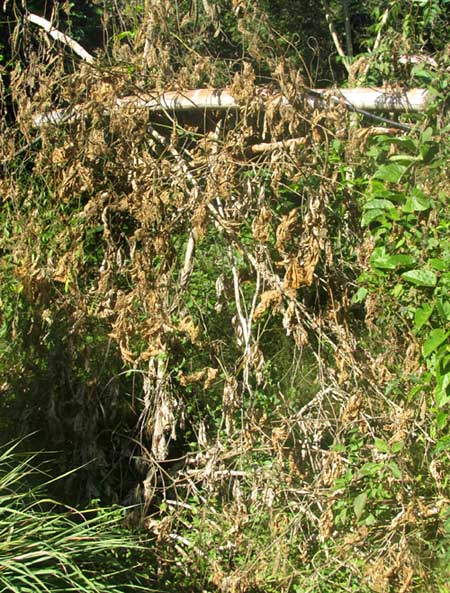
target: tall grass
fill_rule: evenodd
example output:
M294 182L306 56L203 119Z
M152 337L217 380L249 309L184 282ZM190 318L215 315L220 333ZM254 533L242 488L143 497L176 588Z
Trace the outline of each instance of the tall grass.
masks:
M144 557L144 549L138 538L123 527L123 511L112 508L77 511L57 504L54 500L45 497L42 473L33 464L37 457L20 455L15 443L0 449L0 591L19 593L101 592L116 593L143 590L149 591L149 580L144 573L145 568L141 561Z

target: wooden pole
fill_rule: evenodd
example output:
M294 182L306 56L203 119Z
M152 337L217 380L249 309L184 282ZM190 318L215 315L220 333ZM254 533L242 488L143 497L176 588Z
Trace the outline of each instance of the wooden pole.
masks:
M410 113L423 111L426 107L429 96L427 90L415 88L407 91L397 90L389 90L378 88L352 88L348 89L313 89L306 92L304 99L310 106L324 109L329 103L334 104L341 103L351 109L375 112L383 112ZM246 106L240 104L233 96L228 88L222 89L199 89L185 92L177 91L139 96L130 96L116 99L115 108L128 110L143 109L156 113L194 111L238 110ZM64 122L74 121L80 118L83 112L83 106L76 106L72 108L60 109L40 114L36 114L33 118L33 124L37 127L49 124L57 125ZM261 108L268 104L289 105L288 101L284 96L260 89L259 94L261 98Z

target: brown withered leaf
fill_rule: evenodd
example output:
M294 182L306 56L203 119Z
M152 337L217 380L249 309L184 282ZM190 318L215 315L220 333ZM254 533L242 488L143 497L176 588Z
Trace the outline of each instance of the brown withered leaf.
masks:
M260 211L258 215L254 220L252 226L253 236L255 240L264 243L268 240L270 232L270 224L272 220L272 212L265 206L263 206Z
M309 266L311 265L300 264L297 258L290 260L284 278L284 287L287 289L292 289L296 290L302 286L309 286L312 284L313 274L315 267Z
M178 329L187 335L193 344L197 343L199 339L201 332L200 327L196 326L191 316L186 316L179 321Z
M205 368L187 375L184 375L180 372L178 376L181 385L184 386L195 383L199 383L203 381L203 389L206 390L210 388L218 374L218 369L210 367L205 367Z
M276 248L282 253L286 251L288 241L292 238L294 230L297 225L298 220L297 213L297 209L295 208L290 211L288 215L283 216L281 221L276 230Z
M261 293L260 301L254 312L253 319L256 321L270 308L274 309L275 313L277 311L281 303L282 299L282 293L278 290L269 290Z
M58 262L54 273L53 278L56 282L67 283L71 278L75 262L74 261L74 253L68 252L62 256Z
M192 217L192 226L197 240L201 238L204 235L207 218L207 210L206 205L202 202L195 210Z

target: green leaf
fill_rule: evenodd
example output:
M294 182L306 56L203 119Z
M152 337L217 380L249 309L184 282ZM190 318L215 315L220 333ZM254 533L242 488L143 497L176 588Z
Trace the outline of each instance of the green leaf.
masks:
M436 302L436 307L438 312L440 316L444 322L450 321L450 304L447 300L439 299Z
M383 165L375 172L374 177L375 179L379 179L390 182L398 183L401 177L404 173L408 167L399 164L391 163L392 164Z
M360 474L363 476L373 476L377 474L383 466L383 464L379 463L371 462L367 462L362 466L360 470Z
M353 507L356 518L359 520L364 510L367 500L368 497L367 492L363 492L356 497L353 502Z
M395 255L390 257L390 262L395 265L395 267L411 266L415 263L415 259L413 256L404 254L398 254L400 255Z
M427 263L433 267L436 270L444 272L448 270L450 267L450 262L439 258L430 258Z
M438 383L435 390L435 398L437 407L441 408L447 404L450 400L450 396L448 393L448 388L450 384L450 373L447 373L439 378Z
M445 436L438 440L434 449L434 453L437 454L450 449L450 436Z
M433 311L433 306L426 303L419 308L415 312L414 319L415 329L419 330L427 323Z
M399 467L395 462L392 461L387 464L393 476L397 479L401 479L402 477L402 473Z
M432 287L436 286L437 280L437 276L433 271L426 269L421 269L411 270L403 273L402 276L405 280L417 286Z
M402 209L405 213L410 213L418 211L425 211L429 209L432 205L431 201L426 196L415 193L407 198L406 202Z
M444 528L447 533L450 534L450 517L445 521L444 526Z
M375 516L371 513L369 513L369 514L364 521L364 523L366 526L370 526L375 525L377 521L376 520Z
M445 342L449 334L450 333L438 328L431 330L428 337L424 343L422 349L423 356L427 357L435 351L441 344Z
M385 211L380 209L370 209L365 212L364 213L361 219L361 226L364 228L368 226L369 224L377 219L382 217L385 215Z
M383 246L374 249L370 259L372 266L383 269L389 269L393 270L399 267L405 266L409 266L414 265L415 261L414 257L406 254L392 255L388 254Z
M436 425L439 430L443 430L447 425L449 418L449 413L443 410L439 410L436 415ZM449 439L450 441L450 437L448 437Z
M364 204L364 208L365 210L374 209L387 210L394 209L395 205L389 200L381 198L375 198Z
M429 142L432 138L433 134L433 130L431 127L427 127L424 131L421 136L421 142L424 143Z
M396 453L400 452L403 449L404 445L404 441L397 441L393 443L391 447L391 451L392 453Z
M368 294L368 290L366 288L362 287L358 289L358 291L353 295L352 299L352 303L357 304L355 303L360 303L364 302Z
M379 451L385 453L389 453L389 447L386 441L383 440L378 438L375 438L375 446L378 450Z

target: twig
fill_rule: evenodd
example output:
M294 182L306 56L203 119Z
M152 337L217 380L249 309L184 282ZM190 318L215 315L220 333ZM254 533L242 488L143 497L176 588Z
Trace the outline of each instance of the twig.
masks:
M349 4L348 0L343 0L344 16L346 39L347 56L351 58L353 57L353 48L351 28L350 15Z
M331 36L334 44L339 56L343 59L344 65L348 72L351 71L347 62L347 57L343 49L338 37L333 23L331 19L330 13L330 9L329 4L327 0L323 0L325 11L325 18L328 25Z
M302 145L306 144L307 139L305 136L300 138L294 138L276 142L255 144L245 149L252 154L256 155L261 154L279 149L284 149Z
M375 42L372 51L373 54L378 49L381 43L382 34L382 30L385 25L387 22L389 15L389 8L387 8L384 12L381 20L380 25Z
M381 43L382 36L382 32L383 28L387 22L389 15L389 8L387 7L382 16L378 32L371 53L375 53L378 49ZM370 62L368 62L364 68L363 75L366 76L370 66Z
M58 29L54 28L50 21L49 21L44 18L32 13L28 13L25 17L28 21L42 28L54 39L60 41L71 48L75 53L85 61L91 64L95 62L95 58L90 54L76 41L69 36L59 31Z

